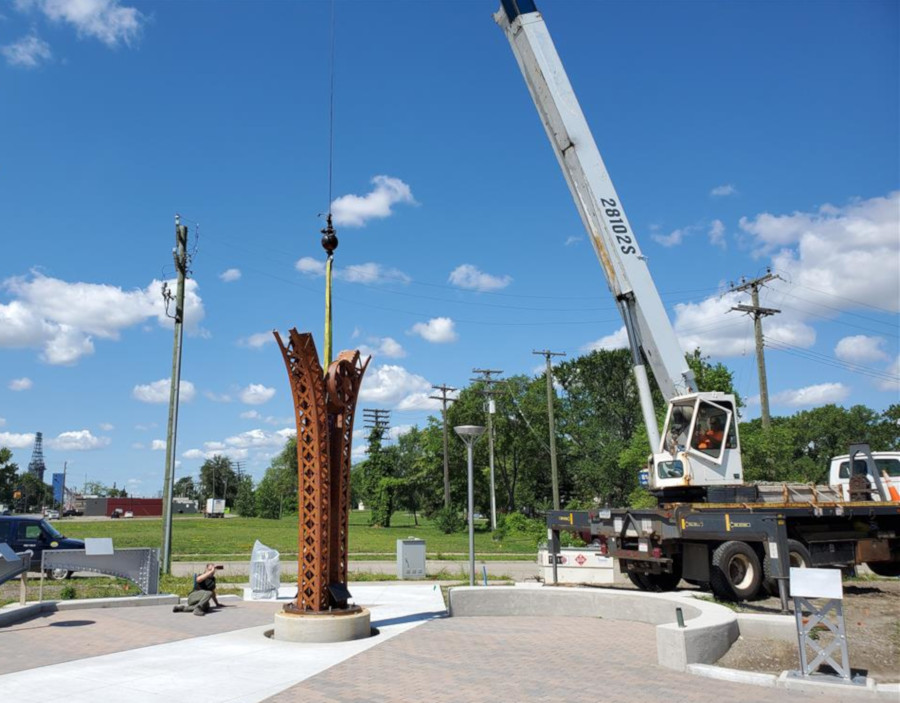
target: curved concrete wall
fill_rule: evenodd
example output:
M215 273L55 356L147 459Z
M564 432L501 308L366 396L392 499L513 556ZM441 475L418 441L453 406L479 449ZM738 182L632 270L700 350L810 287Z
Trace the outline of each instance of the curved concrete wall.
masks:
M719 605L674 594L662 594L614 590L555 587L535 588L505 587L462 587L450 589L450 615L455 617L476 616L556 616L595 617L642 622L655 625L659 665L684 671L689 663L713 663L726 653L740 633L735 613ZM686 627L677 625L676 607L682 609Z

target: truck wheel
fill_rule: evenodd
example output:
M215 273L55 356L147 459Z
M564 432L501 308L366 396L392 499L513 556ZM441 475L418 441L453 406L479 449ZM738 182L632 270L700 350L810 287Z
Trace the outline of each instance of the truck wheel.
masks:
M645 574L644 577L650 586L648 590L656 592L674 591L681 580L681 576L677 573L663 573L659 574Z
M61 581L70 578L73 572L67 570L63 568L55 568L57 569L48 570L47 575L51 580Z
M810 553L806 547L800 542L793 539L788 539L789 563L790 567L799 568L809 568L813 565ZM779 592L777 582L771 575L772 568L770 559L767 556L764 562L764 576L763 587L768 594L774 597L779 597Z
M649 583L646 579L646 575L642 573L633 571L628 571L627 575L632 584L642 591L651 591L652 589Z
M893 561L895 562L867 562L866 564L870 570L878 576L891 577L895 577L900 576L900 562Z
M737 541L730 541L722 544L713 552L710 576L710 586L715 597L721 600L736 601L750 600L758 594L762 581L762 570L760 561L754 549L746 543Z

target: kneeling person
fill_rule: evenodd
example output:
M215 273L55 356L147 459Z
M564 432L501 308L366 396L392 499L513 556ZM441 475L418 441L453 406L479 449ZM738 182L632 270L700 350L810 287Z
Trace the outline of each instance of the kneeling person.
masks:
M189 594L186 605L175 605L172 612L192 612L196 615L202 616L210 610L210 600L214 603L216 607L222 607L216 596L216 580L214 575L216 570L223 567L208 563L205 571L197 576L195 589Z

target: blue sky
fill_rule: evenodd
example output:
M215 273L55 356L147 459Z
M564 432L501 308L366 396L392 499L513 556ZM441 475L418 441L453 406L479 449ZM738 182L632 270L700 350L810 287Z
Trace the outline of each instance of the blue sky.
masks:
M0 437L23 468L29 461L34 432L43 431L49 471L68 465L74 483L98 481L152 497L161 489L172 337L159 292L160 281L172 280L173 217L178 211L190 227L191 269L176 476L196 475L205 455L227 452L258 479L291 430L292 409L284 367L270 330L312 330L322 346L321 216L328 208L329 2L151 2L104 0L15 0L0 2ZM730 365L751 418L759 413L751 321L729 309L747 298L726 293L730 281L762 275L769 265L781 278L764 289L761 304L783 311L765 320L772 413L787 414L829 402L885 408L899 399L898 314L900 300L898 3L894 2L545 2L539 3L683 345ZM533 348L577 353L623 340L620 319L504 35L491 20L497 2L336 1L333 203L341 242L336 254L335 347L373 351L360 405L391 409L396 433L434 413L431 384L466 385L475 366L532 374L541 364Z

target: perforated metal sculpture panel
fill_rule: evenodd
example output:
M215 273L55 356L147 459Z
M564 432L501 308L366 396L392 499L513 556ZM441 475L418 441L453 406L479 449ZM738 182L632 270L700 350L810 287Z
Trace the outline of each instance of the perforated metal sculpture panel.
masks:
M312 335L291 328L286 346L277 331L273 333L282 352L291 385L297 431L299 515L299 535L298 594L295 602L285 609L306 613L346 607L350 467L353 423L358 392L369 358L363 362L358 351L345 351L323 372Z

